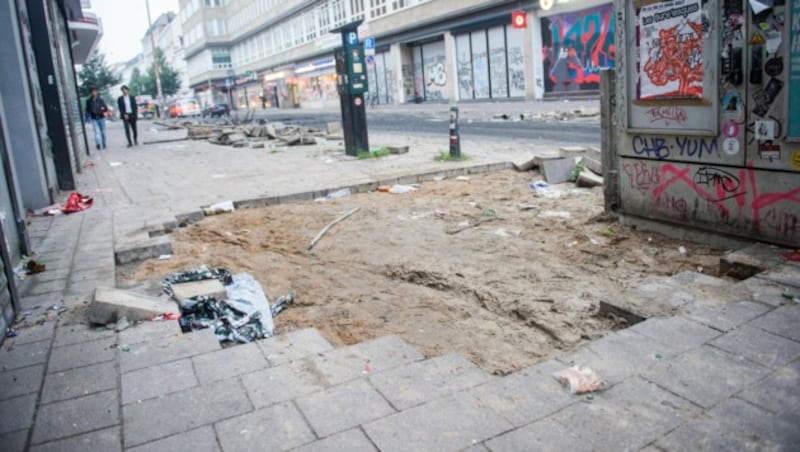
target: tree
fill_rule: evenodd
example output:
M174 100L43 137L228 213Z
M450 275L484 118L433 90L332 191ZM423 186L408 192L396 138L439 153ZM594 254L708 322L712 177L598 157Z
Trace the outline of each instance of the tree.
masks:
M169 96L177 93L180 89L180 73L172 67L166 60L163 53L160 48L156 47L154 51L154 57L159 67L163 96ZM143 94L149 94L156 98L157 94L157 87L153 65L147 69L147 74L144 78L143 88Z
M101 92L106 91L110 87L120 82L120 77L112 73L105 60L105 56L99 52L95 52L86 63L83 64L78 74L79 82L79 97L89 97L91 87L94 86Z
M141 73L141 72L138 68L134 68L131 74L130 78L128 82L128 86L131 94L135 96L146 94L145 89L147 82L147 77Z

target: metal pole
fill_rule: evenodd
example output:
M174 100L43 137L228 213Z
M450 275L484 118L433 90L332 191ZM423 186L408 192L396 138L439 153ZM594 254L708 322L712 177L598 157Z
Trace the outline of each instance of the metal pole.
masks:
M154 75L156 79L157 95L158 102L160 106L160 110L163 114L163 107L164 101L162 91L162 87L160 75L160 70L156 56L156 48L154 34L152 28L151 15L150 13L149 0L145 0L146 4L147 15L148 21L148 28L150 31L150 36L151 44L153 55L153 61Z
M459 124L458 126L459 118L459 107L454 105L450 109L450 146L449 153L452 158L459 159L461 158L460 140Z

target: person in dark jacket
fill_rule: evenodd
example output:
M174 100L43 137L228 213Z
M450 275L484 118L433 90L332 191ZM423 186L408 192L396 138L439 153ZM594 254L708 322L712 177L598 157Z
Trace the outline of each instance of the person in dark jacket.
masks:
M90 97L86 100L85 113L90 118L93 127L95 143L97 149L106 148L105 115L108 109L103 99L99 97L97 88L93 86L90 89Z
M130 147L134 144L138 144L138 140L137 125L136 125L138 109L134 96L129 94L129 88L124 84L121 88L122 94L118 99L117 102L120 114L124 124L126 137L128 142L128 147ZM131 141L131 129L133 136L133 141Z

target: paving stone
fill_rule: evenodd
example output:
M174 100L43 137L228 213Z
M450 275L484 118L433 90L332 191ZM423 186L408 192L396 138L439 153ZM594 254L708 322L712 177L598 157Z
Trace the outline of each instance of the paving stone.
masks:
M12 341L16 345L20 345L47 340L51 340L54 334L55 322L47 322L42 324L29 327L19 328L17 329L18 335L12 339L7 338L6 341Z
M748 321L757 317L770 309L770 307L759 303L755 303L747 301L739 301L716 306L692 303L684 310L684 316L691 319L699 322L721 331L729 331Z
M616 383L657 363L661 359L666 359L677 354L677 349L658 341L630 330L621 330L590 343L575 353L558 359L570 365L577 365L591 367L605 382Z
M41 403L49 403L117 388L117 374L114 361L104 363L48 374L44 383Z
M794 415L800 415L800 395L797 385L800 380L800 362L796 362L786 367L780 368L766 378L753 384L737 396L776 414L790 413Z
M27 429L0 435L0 443L4 452L24 452L29 430Z
M670 360L659 363L642 374L644 378L662 387L703 407L710 407L744 388L748 384L762 377L768 373L768 369L760 365L710 346L705 345Z
M375 447L360 429L355 428L328 437L300 447L293 450L293 452L317 452L342 451L357 451L361 452L376 451Z
M726 275L740 279L748 279L756 274L781 263L780 255L788 250L760 243L757 243L745 248L727 253L720 258L720 273Z
M792 286L796 288L800 289L800 266L784 264L772 267L768 270L757 275L757 278L764 279L784 285Z
M317 329L312 328L295 331L256 342L272 365L277 366L287 362L305 357L311 355L317 355L334 349L329 342L323 338Z
M177 338L183 334L177 320L164 320L160 321L142 321L123 331L118 334L118 342L128 346L144 342L152 341L156 342L160 340L171 338Z
M412 362L425 358L404 341L396 336L386 336L346 347L338 348L324 354L322 358L317 361L317 367L330 386L363 376L366 364L370 366L371 372L382 372Z
M198 381L195 375L190 358L180 360L141 369L131 372L122 375L122 403L127 404L136 402L193 387L198 385Z
M115 322L124 316L130 321L150 320L162 314L169 313L177 314L179 312L176 304L164 298L153 297L130 291L105 287L96 287L93 300L87 311L87 318L91 323L104 324Z
M50 360L48 367L48 373L57 372L113 360L116 356L117 350L114 344L116 344L116 338L111 337L89 342L85 342L52 349Z
M221 282L216 279L207 279L209 280L204 280L175 284L172 285L174 296L177 300L183 300L192 298L198 296L210 296L219 299L224 299L227 295L227 291Z
M366 380L361 379L330 388L326 390L301 397L296 401L299 408L304 414L314 430L321 438L388 415L396 412L381 395Z
M290 403L282 403L218 423L216 429L222 448L227 452L241 451L246 452L257 450L269 451L276 450L287 450L315 439L314 435L295 406Z
M368 436L380 451L436 450L455 450L465 448L511 429L511 425L499 415L482 404L475 398L465 393L458 393L375 421L363 426Z
M96 431L57 441L47 443L31 447L30 452L82 452L91 450L107 452L121 451L120 427L112 427L110 428Z
M773 306L779 306L787 301L783 296L784 293L800 292L794 288L759 278L749 278L736 284L746 287L751 293L751 300Z
M90 280L106 280L110 283L113 283L115 276L113 265L109 267L92 268L88 269L70 272L69 279L70 284Z
M22 396L0 401L0 412L3 416L3 420L0 424L0 435L18 430L26 429L30 428L33 418L36 406L36 400L37 394L29 394Z
M26 295L40 295L54 293L59 293L64 291L67 285L67 279L53 279L55 280L43 281L31 281L29 288L26 292Z
M800 343L749 326L744 325L714 340L710 344L735 354L740 355L766 366L777 367L784 365L800 356Z
M40 406L38 412L33 434L31 444L38 444L82 433L101 428L119 424L119 404L117 391L108 391L77 398Z
M116 264L125 264L157 257L164 254L172 254L172 247L169 237L165 236L147 237L129 242L121 243L116 243L114 248L115 260Z
M47 355L49 350L49 341L38 342L20 345L4 345L0 353L0 370L5 371L44 363L47 359Z
M220 349L219 341L210 329L205 329L177 336L173 336L167 339L162 339L130 345L130 350L120 354L120 365L123 373L142 368L193 356Z
M792 304L778 308L764 315L749 322L748 325L797 341L800 341L800 305Z
M123 417L125 428L125 447L135 446L166 437L253 410L242 386L236 378L222 384L218 383L208 386L199 386L136 403L123 406Z
M410 364L378 374L373 375L369 378L373 384L397 409L402 410L458 391L476 386L487 381L492 377L464 358L456 354L450 354Z
M487 441L488 449L494 451L529 451L566 450L578 452L584 451L588 452L596 450L592 443L574 436L574 429L562 425L550 419L543 419L534 423L519 428Z
M192 430L139 446L132 449L127 450L131 452L164 452L181 451L204 452L220 452L213 427L209 426L205 426L200 428Z
M756 450L795 450L800 436L797 429L797 425L738 399L727 399L713 409L709 413L681 426L655 443L656 447L671 451L693 451L702 450L717 451L728 450L733 451Z
M309 357L276 367L267 369L242 376L242 381L254 405L258 408L285 401L321 390L328 386L327 380L320 372L314 359Z
M553 359L537 363L536 363L525 368L518 372L526 375L531 374L539 374L550 377L552 375L565 369L565 365L563 362Z
M75 324L73 325L59 325L56 331L53 347L58 347L107 338L114 338L115 332L104 327L93 327L83 324Z
M546 375L536 372L521 371L505 377L488 382L469 391L474 396L483 404L504 417L516 427L524 425L547 416L581 399L570 394L550 375Z
M44 372L44 365L36 365L12 370L0 373L0 400L11 398L30 393L37 392L41 386Z
M683 351L693 348L707 342L721 334L720 332L712 329L697 322L679 316L668 318L653 318L637 324L628 329L649 337L657 341L668 345L678 350Z
M461 449L460 452L492 452L482 443L477 443L479 444L474 444L471 446L467 448Z
M251 343L236 346L196 356L192 358L199 382L205 384L256 371L267 367L268 363L263 354L256 344Z

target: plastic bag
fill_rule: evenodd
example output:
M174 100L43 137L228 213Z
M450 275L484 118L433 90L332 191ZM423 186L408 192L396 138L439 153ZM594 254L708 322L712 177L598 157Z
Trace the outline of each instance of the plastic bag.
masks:
M604 389L606 385L594 371L588 367L578 366L574 366L552 375L562 386L567 387L572 394L583 394L583 393L600 391Z

